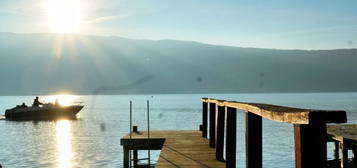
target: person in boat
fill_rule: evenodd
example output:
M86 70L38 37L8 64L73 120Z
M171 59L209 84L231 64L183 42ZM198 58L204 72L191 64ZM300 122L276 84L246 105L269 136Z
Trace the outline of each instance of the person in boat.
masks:
M35 107L40 107L38 106L44 104L40 102L38 96L35 97L37 98L35 98L32 106Z
M20 107L27 107L27 105L23 102Z
M59 106L60 105L57 97L55 101L55 106Z
M19 108L28 107L24 102L20 105L16 105L15 109Z

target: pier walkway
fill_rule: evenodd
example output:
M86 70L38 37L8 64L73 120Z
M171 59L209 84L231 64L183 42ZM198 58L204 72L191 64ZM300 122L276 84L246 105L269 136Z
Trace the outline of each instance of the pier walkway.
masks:
M223 162L216 160L215 149L209 147L209 143L207 139L202 137L202 133L199 131L150 131L150 141L148 141L147 136L148 136L146 131L144 132L134 133L133 132L131 141L129 135L126 136L121 139L121 144L124 148L124 154L128 164L123 167L129 167L128 162L129 157L128 149L147 149L149 145L151 149L161 149L160 157L156 166L158 168L174 168L178 167L197 168L222 168L226 166ZM130 147L130 140L132 145Z

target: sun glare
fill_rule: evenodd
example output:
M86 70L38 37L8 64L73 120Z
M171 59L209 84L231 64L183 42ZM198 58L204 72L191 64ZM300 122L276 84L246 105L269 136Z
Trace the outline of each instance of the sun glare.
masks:
M77 33L79 32L80 24L80 0L48 0L48 19L49 23L50 31L54 33Z
M44 101L50 103L55 103L57 99L59 105L64 106L66 106L73 105L78 97L79 96L74 95L60 94L58 95L54 95L48 96L44 98Z

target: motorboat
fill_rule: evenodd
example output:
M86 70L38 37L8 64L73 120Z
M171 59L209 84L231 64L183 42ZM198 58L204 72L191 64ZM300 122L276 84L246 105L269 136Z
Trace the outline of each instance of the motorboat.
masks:
M75 105L63 106L50 103L46 104L42 104L41 106L34 107L32 106L28 107L23 105L19 105L11 109L6 109L5 114L6 119L13 120L49 120L53 119L70 118L76 118L77 113L85 106L81 105Z

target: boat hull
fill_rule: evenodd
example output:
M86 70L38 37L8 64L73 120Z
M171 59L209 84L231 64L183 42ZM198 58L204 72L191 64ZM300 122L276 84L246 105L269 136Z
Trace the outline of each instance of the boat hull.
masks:
M57 119L72 118L76 118L77 113L83 108L83 106L77 105L75 106L55 107L46 108L40 107L29 107L25 108L15 109L6 110L5 115L6 119L11 120L50 120Z

